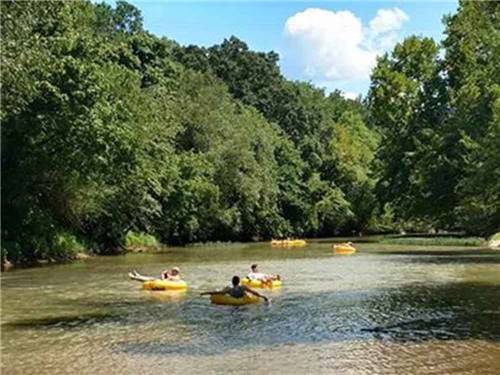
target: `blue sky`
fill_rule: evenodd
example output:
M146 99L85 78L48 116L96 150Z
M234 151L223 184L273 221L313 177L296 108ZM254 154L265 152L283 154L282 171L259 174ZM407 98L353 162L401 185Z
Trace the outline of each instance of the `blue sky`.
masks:
M376 56L391 49L394 44L408 35L430 36L437 40L441 40L443 30L442 17L457 10L457 1L332 1L328 2L276 1L251 2L247 1L171 1L131 0L142 11L145 29L159 36L165 36L184 45L193 44L208 46L219 43L225 38L234 35L246 42L252 50L267 51L274 50L280 54L280 64L283 74L289 79L310 81L320 87L324 87L329 91L336 88L344 91L348 95L365 94L369 85L369 72L373 66Z

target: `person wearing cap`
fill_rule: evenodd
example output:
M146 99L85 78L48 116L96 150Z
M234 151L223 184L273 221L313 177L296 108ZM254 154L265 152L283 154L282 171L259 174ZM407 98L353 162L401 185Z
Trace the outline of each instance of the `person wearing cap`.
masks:
M164 280L177 281L181 280L180 272L180 268L178 267L174 267L171 269L166 269L161 272L160 277L159 279ZM157 278L149 276L145 276L140 274L135 270L131 271L128 275L131 279L143 282L146 281L155 280L159 278Z
M251 272L246 277L250 280L259 280L263 282L264 283L272 283L272 281L276 280L280 280L280 275L270 275L262 273L258 271L258 266L257 264L253 264L252 266L251 264Z
M181 279L180 274L180 268L178 267L174 267L170 270L164 270L161 275L162 279L165 280L179 281Z

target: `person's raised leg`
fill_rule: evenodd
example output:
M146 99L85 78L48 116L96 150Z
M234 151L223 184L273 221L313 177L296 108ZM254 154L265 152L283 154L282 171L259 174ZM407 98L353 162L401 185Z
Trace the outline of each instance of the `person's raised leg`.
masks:
M134 271L128 273L129 278L133 279L134 280L143 282L146 281L155 280L155 278L153 277L146 276L140 275L136 270L132 270Z

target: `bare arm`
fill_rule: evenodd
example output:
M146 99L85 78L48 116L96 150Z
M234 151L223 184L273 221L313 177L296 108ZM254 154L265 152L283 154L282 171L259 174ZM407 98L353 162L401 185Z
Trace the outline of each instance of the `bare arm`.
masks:
M221 291L212 291L204 292L200 293L200 296L209 295L224 295L228 293L229 289L228 286Z
M244 286L245 291L251 294L264 299L267 303L268 302L268 298L265 296L250 288L246 286Z

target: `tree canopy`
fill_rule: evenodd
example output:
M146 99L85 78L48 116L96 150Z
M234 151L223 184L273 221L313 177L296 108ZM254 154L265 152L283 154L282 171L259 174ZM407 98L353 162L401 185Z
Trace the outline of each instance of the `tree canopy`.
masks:
M17 263L41 259L59 260L73 256L75 241L99 253L121 252L127 231L149 232L165 243L180 244L199 241L268 239L274 236L326 236L370 231L430 228L457 229L486 235L500 228L500 143L500 29L500 6L494 2L461 2L457 13L446 18L446 37L441 46L429 38L411 36L396 46L392 52L380 58L372 74L371 88L365 101L345 99L338 90L328 94L308 83L286 80L279 70L277 53L252 52L244 42L233 36L212 47L182 46L169 39L156 37L144 30L140 10L122 0L114 6L82 1L3 2L1 16L2 99L0 117L2 124L2 255Z

